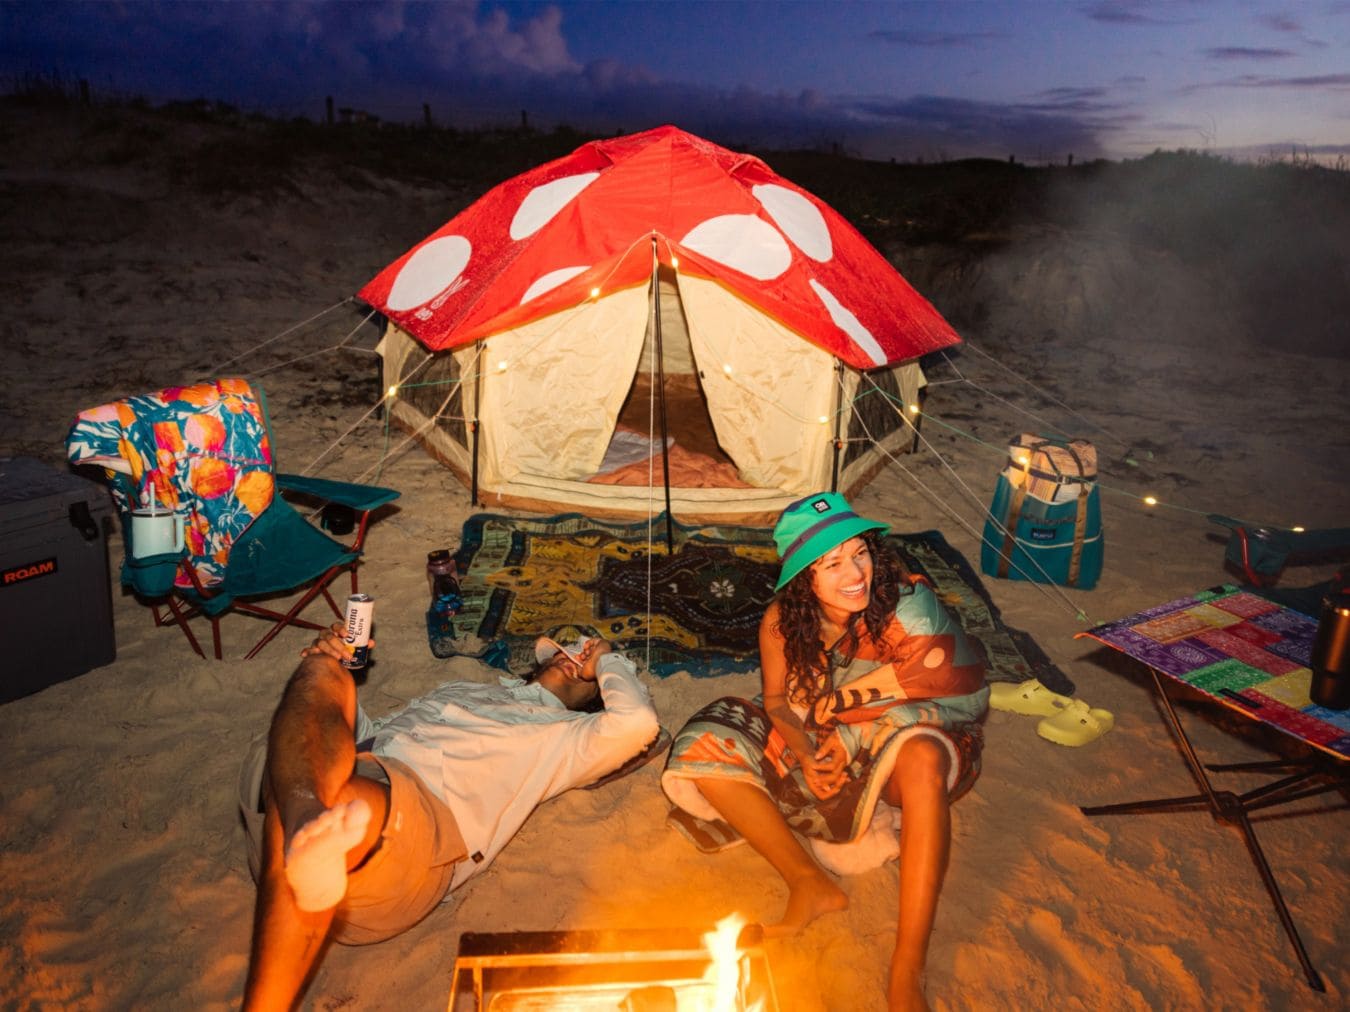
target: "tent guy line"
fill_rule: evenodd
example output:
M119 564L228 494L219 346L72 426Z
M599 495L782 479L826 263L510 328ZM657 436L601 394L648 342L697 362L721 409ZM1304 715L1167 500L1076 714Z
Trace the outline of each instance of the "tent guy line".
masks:
M986 518L990 518L1005 537L1011 534L998 519L991 516L985 504L985 498L975 493L946 458L934 446L901 408L895 408L902 421L949 474L951 479L968 500L976 505L979 518L978 523L972 523L956 512L950 503L927 485L912 469L908 467L892 452L877 444L883 455L906 475L943 512L977 540L983 540L982 525ZM1082 607L1076 605L1037 562L1037 568L1046 579L1043 583L1016 567L1041 594L1053 603L1062 606L1080 622L1093 624ZM869 432L865 419L860 416L859 420L865 432ZM878 392L886 394L877 387Z

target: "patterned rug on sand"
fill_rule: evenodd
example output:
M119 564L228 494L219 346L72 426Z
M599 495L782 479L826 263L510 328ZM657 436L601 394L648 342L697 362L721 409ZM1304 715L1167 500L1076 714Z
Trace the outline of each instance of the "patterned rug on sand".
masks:
M456 558L461 576L462 609L455 622L460 633L473 633L484 641L503 641L510 650L509 667L519 673L531 667L534 639L543 634L565 642L583 635L601 635L641 664L646 660L650 634L650 669L662 677L681 670L703 677L758 667L757 628L772 594L779 567L770 531L761 528L673 525L675 554L667 554L664 517L629 524L601 521L575 514L535 519L476 513L466 521ZM975 571L938 531L892 535L888 539L912 570L928 577L947 609L986 647L990 681L1019 682L1036 676L1052 690L1072 694L1072 685L1028 634L1006 626Z

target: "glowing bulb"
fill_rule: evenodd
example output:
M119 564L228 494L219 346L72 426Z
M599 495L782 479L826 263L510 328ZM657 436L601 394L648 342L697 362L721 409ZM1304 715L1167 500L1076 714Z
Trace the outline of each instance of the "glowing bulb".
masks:
M1290 529L1296 533L1301 533L1305 532L1305 528L1301 526L1295 526Z
M601 295L601 291L599 287L595 287L590 290L590 294L591 298L597 298Z
M909 412L913 415L916 415L920 413L920 408L918 404L910 404L908 407Z
M1142 501L1147 505L1154 506L1158 504L1158 500L1152 495L1144 496Z
M1029 465L1030 461L1029 457L1025 456L1020 456L1016 458L1016 462L1019 466L1025 467Z
M387 390L387 397L392 398L396 396L398 389L397 384L393 385L390 385Z
M504 372L508 368L508 364L507 360L500 360L497 367L500 372Z
M820 415L818 419L819 423L824 424L828 423L828 416L824 415Z
M723 369L724 373L728 376L732 374L733 370L731 364L724 364Z
M677 257L672 256L671 261L671 265L673 269L678 269L679 265L679 261Z

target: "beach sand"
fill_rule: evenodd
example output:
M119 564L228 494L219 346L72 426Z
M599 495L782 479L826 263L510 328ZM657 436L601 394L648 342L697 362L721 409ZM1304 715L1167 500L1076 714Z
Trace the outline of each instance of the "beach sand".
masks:
M1115 713L1115 730L1083 748L1059 747L1036 736L1036 718L990 712L982 778L954 810L952 857L929 957L928 996L941 1009L1338 1009L1348 1000L1350 965L1340 934L1350 893L1344 862L1350 815L1336 793L1257 817L1256 829L1327 993L1310 991L1239 835L1200 813L1086 819L1077 806L1196 791L1142 670L1076 632L1233 578L1222 569L1223 534L1205 512L1306 527L1346 526L1349 514L1346 346L1303 349L1277 335L1248 335L1225 312L1222 285L1187 289L1172 263L1102 249L1092 237L1042 237L1011 246L981 269L984 322L962 329L972 347L930 372L928 451L898 459L854 499L858 510L903 530L939 529L974 562L981 514L1001 465L995 449L1016 433L1051 426L1094 440L1101 455L1107 566L1097 590L1085 593L988 580L1007 623L1030 632L1090 702ZM371 529L360 585L379 600L377 660L360 691L365 709L379 715L445 679L494 677L471 659L435 660L424 641L425 552L455 545L471 506L464 486L415 446L382 459L387 436L379 415L361 419L380 394L373 326L356 329L354 350L331 350L363 317L351 304L259 350L257 345L339 302L473 197L471 188L376 178L336 186L331 176L294 174L289 188L205 192L182 175L206 128L159 123L155 137L62 113L6 107L0 168L5 370L0 382L0 452L62 463L66 429L76 410L174 383L233 371L256 377L268 392L279 468L302 471L346 434L314 473L379 481L403 496ZM155 629L145 608L113 587L117 661L4 706L7 770L0 787L0 1008L207 1009L237 1006L245 977L253 896L234 797L241 755L268 720L307 633L288 629L256 661L198 659L175 629ZM781 915L786 891L748 847L704 857L668 827L656 763L598 791L574 791L542 806L493 865L410 932L378 946L331 948L305 997L306 1009L443 1009L460 932L680 926L708 928L731 911L765 923ZM781 1007L802 1012L880 1010L895 927L895 863L842 881L851 906L768 948ZM1228 762L1271 757L1276 736L1189 699L1180 716L1203 758ZM712 697L756 692L757 673L702 680L685 673L647 682L669 730ZM223 623L227 657L240 657L260 627L238 616ZM1328 578L1331 566L1287 570L1292 587ZM1181 304L1213 307L1202 325L1178 322ZM1262 778L1228 773L1221 784L1246 790ZM114 534L109 559L115 574L123 547Z

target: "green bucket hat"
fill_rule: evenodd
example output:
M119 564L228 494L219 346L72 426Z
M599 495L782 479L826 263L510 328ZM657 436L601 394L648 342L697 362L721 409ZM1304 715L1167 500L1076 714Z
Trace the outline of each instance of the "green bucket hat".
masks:
M864 518L856 514L843 495L831 492L822 492L808 496L789 505L780 516L773 533L782 566L775 590L780 590L805 568L842 543L868 530L888 531L889 525Z

